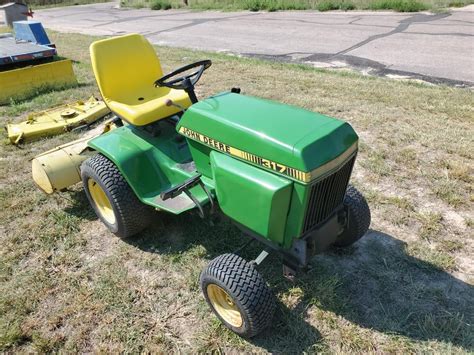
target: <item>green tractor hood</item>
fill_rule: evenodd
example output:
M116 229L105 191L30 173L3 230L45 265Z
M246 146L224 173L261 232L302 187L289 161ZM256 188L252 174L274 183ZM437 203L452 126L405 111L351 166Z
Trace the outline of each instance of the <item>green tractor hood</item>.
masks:
M349 124L333 118L292 106L258 98L227 92L203 100L191 106L185 113L179 122L177 130L188 138L206 145L214 149L225 152L266 168L283 174L306 183L312 180L321 167L329 165L340 164L357 150L358 136Z

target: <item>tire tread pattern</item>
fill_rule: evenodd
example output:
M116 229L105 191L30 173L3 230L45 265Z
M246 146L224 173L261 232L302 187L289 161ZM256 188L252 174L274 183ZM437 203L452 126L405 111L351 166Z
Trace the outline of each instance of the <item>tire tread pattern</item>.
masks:
M231 297L238 301L243 307L242 312L246 313L248 320L248 328L245 334L239 334L246 337L252 337L258 334L270 324L274 312L275 306L274 297L265 283L264 280L252 264L249 263L238 255L229 253L218 256L210 262L201 274L201 286L203 278L208 275L222 282L226 287ZM204 288L202 292L206 293Z
M151 207L140 202L131 188L115 164L102 154L96 154L84 162L81 169L86 172L89 169L94 172L107 189L112 199L112 203L117 210L116 218L119 225L118 231L114 233L121 238L126 238L138 233L150 224L153 211Z
M349 184L344 200L344 205L348 208L349 214L349 227L339 238L335 245L344 247L353 244L363 236L368 231L371 221L371 216L370 209L366 200L362 194L353 186Z

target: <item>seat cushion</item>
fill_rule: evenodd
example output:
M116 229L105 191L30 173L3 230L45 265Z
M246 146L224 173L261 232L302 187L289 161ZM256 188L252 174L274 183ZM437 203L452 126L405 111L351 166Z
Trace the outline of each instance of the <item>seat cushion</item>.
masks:
M179 108L165 105L167 98L186 108L191 105L189 97L184 91L167 88L154 88L154 81L163 76L161 65L153 47L146 38L138 34L130 34L123 36L110 38L94 42L90 48L92 65L99 88L103 98L111 110L125 120L134 125L145 125L157 120L164 118L179 112Z
M117 100L106 99L106 102L110 109L119 116L134 125L140 126L145 125L172 115L177 113L181 110L174 106L166 106L166 102L169 98L176 104L186 108L192 104L186 91L166 88L155 88L151 85L143 89L134 91L135 97L128 96L126 97L118 97Z

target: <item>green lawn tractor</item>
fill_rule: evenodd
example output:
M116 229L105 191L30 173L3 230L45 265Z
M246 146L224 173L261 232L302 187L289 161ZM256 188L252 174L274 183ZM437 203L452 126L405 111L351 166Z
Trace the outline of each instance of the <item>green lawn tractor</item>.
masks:
M159 210L178 215L193 210L206 219L218 210L228 217L245 233L263 244L262 252L253 261L247 261L235 254L224 254L211 261L201 274L200 282L206 301L224 325L243 337L255 336L271 322L275 299L256 268L272 250L281 255L284 273L289 277L307 266L309 257L334 245L341 247L351 245L365 234L370 224L370 211L365 199L349 182L358 147L358 137L350 125L339 120L291 106L240 94L237 88L198 101L194 88L204 71L211 66L211 61L205 60L188 65L164 76L154 49L144 37L133 34L97 41L90 48L93 68L100 91L108 107L117 117L116 128L89 141L88 146L95 153L81 164L80 171L86 194L97 215L112 233L121 238L131 237L146 228Z

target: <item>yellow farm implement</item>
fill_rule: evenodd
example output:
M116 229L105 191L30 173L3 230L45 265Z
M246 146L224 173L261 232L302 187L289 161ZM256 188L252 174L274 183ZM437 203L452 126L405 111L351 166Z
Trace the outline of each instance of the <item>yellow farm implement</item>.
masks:
M52 88L61 88L76 85L77 81L73 69L71 60L58 58L56 47L52 44L40 22L36 21L18 21L13 23L15 36L10 33L0 34L0 105L9 103L16 100L22 100L34 95L40 91Z
M6 104L13 100L21 99L27 97L35 92L44 88L51 88L71 86L77 84L76 78L72 66L71 60L66 59L64 60L53 61L42 64L38 64L5 71L0 71L0 104Z
M62 105L55 108L29 115L26 121L21 122L17 124L8 124L6 128L9 140L14 144L31 141L42 137L54 135L73 129L79 126L90 124L105 116L110 112L104 102L91 97L88 101L79 101L73 104Z
M33 179L40 189L49 194L62 190L81 181L80 172L80 166L83 161L90 157L93 153L88 147L88 141L117 127L112 118L92 130L88 131L82 138L65 144L43 153L35 157L32 161L32 173Z

